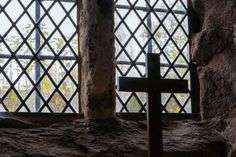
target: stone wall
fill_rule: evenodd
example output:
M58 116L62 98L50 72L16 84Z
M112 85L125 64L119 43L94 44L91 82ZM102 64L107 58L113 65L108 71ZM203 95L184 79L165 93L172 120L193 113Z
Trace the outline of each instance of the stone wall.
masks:
M228 157L236 157L236 85L236 0L192 0L192 7L198 18L199 24L197 31L192 35L192 45L191 47L192 59L197 62L200 87L200 100L201 116L203 120L208 121L211 128L214 128L223 135L230 147Z
M205 1L201 0L192 0L192 5L195 12L198 16L198 21L200 21L199 27L199 31L192 35L192 59L197 62L200 85L200 104L202 116L203 119L207 119L212 118L218 116L227 115L236 109L236 28L235 30L236 22L236 0L209 0Z

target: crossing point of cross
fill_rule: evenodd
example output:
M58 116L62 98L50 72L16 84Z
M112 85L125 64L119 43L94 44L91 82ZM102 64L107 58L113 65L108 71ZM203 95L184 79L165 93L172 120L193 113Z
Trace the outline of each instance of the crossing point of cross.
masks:
M147 122L148 142L148 157L163 157L163 145L162 132L161 109L161 93L183 93L188 92L188 80L162 79L160 77L160 58L159 54L147 53L146 56L146 77L142 78L132 77L119 77L118 82L118 90L122 91L126 91L147 92L147 104L148 108L147 113Z

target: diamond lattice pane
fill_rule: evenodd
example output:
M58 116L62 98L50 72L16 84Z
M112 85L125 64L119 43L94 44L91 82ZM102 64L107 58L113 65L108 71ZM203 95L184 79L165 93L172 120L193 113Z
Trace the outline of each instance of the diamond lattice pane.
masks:
M127 103L127 108L129 112L139 112L141 109L141 105L140 107L139 102L135 96L132 96L129 100L128 105Z
M33 87L32 83L29 81L31 80L29 80L27 75L22 75L18 81L16 82L15 87L17 90L18 88L18 92L23 99L29 94Z
M2 98L6 93L9 89L10 87L10 85L5 77L1 72L0 75L0 97Z
M10 112L15 112L18 108L20 106L21 102L19 98L14 90L11 90L7 95L3 101L5 105Z
M30 96L26 99L28 100L25 100L25 102L27 106L31 112L36 112L39 110L35 107L37 107L36 100L36 94L38 96L37 92L36 91L32 91L34 92L31 92ZM37 102L38 101L41 103L39 104L43 104L43 100L41 98L37 98Z
M167 102L165 107L168 113L179 113L181 109L180 107L174 98L172 96L171 100L170 98L168 102Z
M60 93L55 93L51 99L49 103L49 105L50 109L54 112L62 112L66 105L66 104L65 102L59 94Z
M60 87L59 90L60 88L60 90L66 98L68 100L70 99L72 95L75 91L76 90L76 86L73 82L68 76L63 82Z

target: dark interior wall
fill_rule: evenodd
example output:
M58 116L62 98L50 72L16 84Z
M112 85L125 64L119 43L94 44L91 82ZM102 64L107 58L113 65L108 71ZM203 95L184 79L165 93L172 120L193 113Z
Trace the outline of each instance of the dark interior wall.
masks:
M229 115L236 109L236 0L191 0L193 10L197 15L198 21L200 22L199 26L199 30L192 37L192 48L191 46L192 59L197 62L198 66L198 71L200 86L200 105L202 118L205 119L213 118L218 116L222 116Z
M198 74L200 86L200 109L202 119L209 122L211 128L215 129L223 135L229 146L228 157L236 157L236 85L236 0L188 0L191 2L193 11L197 16L197 21L199 24L197 31L193 34L192 39L191 47L192 59L198 64Z

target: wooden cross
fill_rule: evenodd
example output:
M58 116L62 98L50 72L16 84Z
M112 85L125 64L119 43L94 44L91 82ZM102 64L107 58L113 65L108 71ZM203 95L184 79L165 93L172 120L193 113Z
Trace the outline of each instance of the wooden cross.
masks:
M122 91L126 91L147 92L147 103L148 109L147 113L147 117L148 147L148 157L163 157L163 145L162 132L161 109L161 93L183 93L188 92L188 84L187 80L162 79L160 77L160 59L159 54L147 53L146 56L146 78L128 77L119 77L118 82L118 90Z

